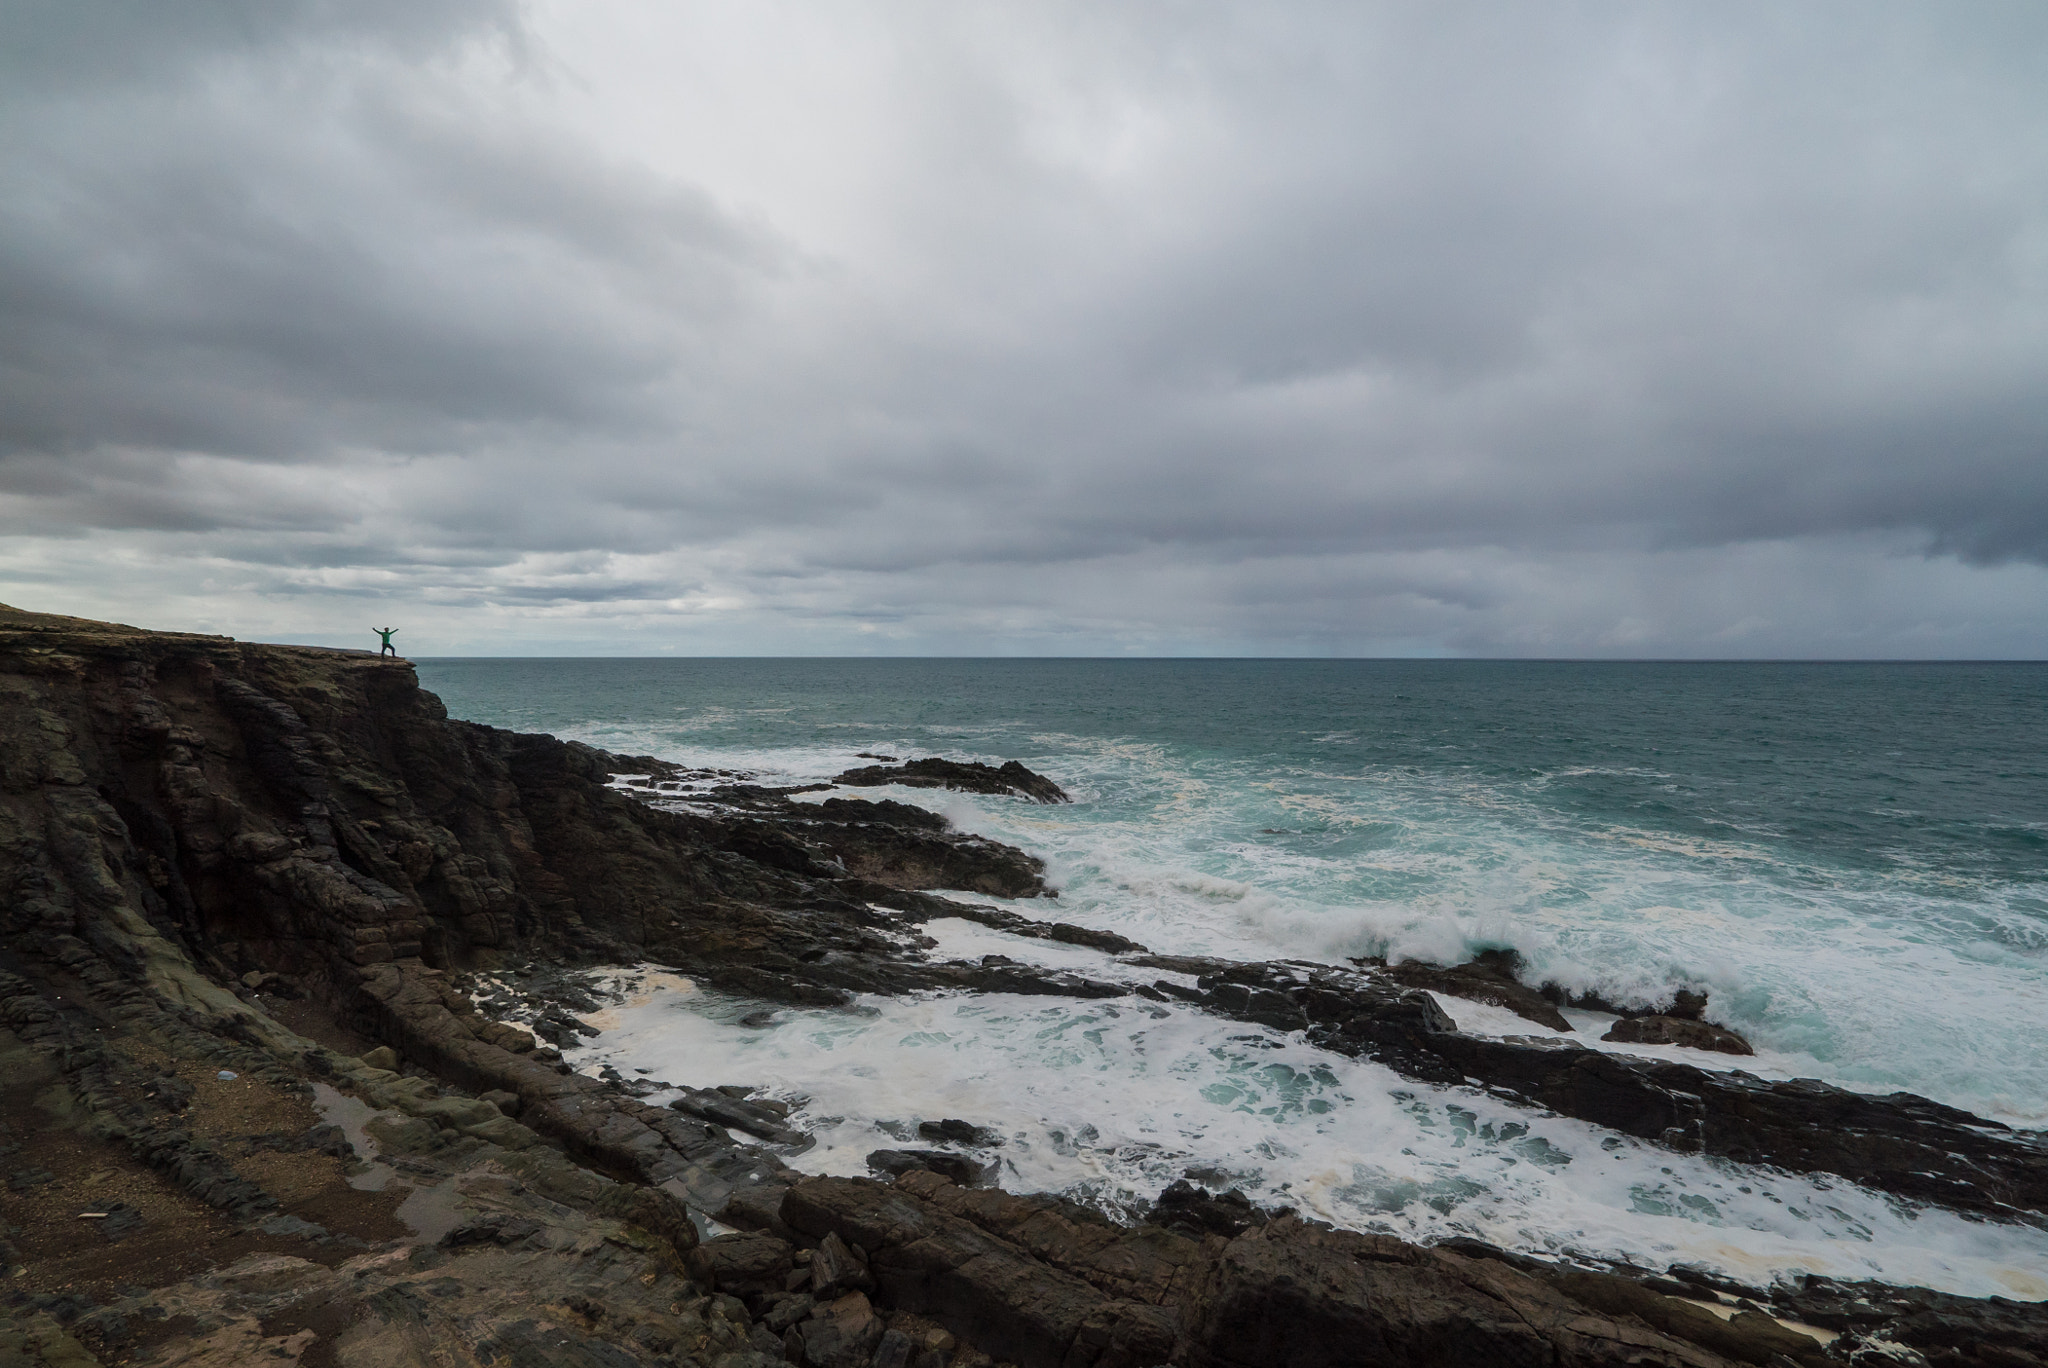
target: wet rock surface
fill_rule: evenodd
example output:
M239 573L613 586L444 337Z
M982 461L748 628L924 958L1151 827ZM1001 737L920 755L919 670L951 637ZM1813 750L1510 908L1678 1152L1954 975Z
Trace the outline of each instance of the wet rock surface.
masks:
M1593 1050L1465 1035L1434 999L1388 970L1157 956L1118 936L934 895L933 887L1046 892L1034 860L903 804L801 797L723 775L450 720L404 662L0 611L0 1256L11 1269L0 1350L25 1362L683 1364L1243 1364L1360 1361L1360 1345L1389 1362L1685 1363L1803 1361L1762 1323L1792 1318L1837 1330L1830 1357L1963 1364L2044 1361L2040 1307L1828 1283L1773 1290L1710 1330L1646 1276L1614 1279L1482 1249L1429 1249L1324 1228L1190 1187L1161 1195L1152 1225L1120 1227L1069 1202L971 1186L993 1138L943 1120L892 1182L805 1177L802 1135L745 1086L672 1088L656 1078L577 1075L563 1062L602 1009L588 966L651 962L769 1005L844 1006L858 994L941 990L1154 998L1280 1031L1432 1081L1470 1081L1679 1149L1849 1177L1911 1197L2001 1217L2048 1208L2048 1163L2037 1140L1913 1096L1880 1098ZM1001 955L945 962L921 928L954 916L1015 935L1103 950L1101 975L1048 970ZM1057 787L1024 769L919 761L845 783L918 783L1060 801ZM742 1234L701 1240L698 1222L714 1212ZM1473 994L1501 989L1493 977L1450 971Z
M1012 760L998 767L972 762L956 762L934 757L892 765L874 765L847 770L834 778L837 784L859 787L872 787L892 784L926 788L942 788L982 794L1020 796L1045 804L1068 803L1072 799L1057 783Z
M1356 963L1378 969L1391 979L1407 987L1424 989L1505 1008L1531 1021L1564 1034L1574 1030L1550 999L1520 981L1518 957L1511 951L1488 951L1461 965L1444 967L1412 960L1389 964L1384 960L1361 960Z
M1607 1041L1625 1043L1665 1044L1737 1055L1754 1055L1754 1050L1740 1034L1726 1028L1696 1019L1656 1015L1620 1019L1602 1038Z

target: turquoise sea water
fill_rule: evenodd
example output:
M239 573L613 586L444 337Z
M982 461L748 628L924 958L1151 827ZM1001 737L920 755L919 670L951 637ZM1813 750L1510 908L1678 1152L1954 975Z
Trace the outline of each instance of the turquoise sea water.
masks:
M1882 1091L1908 1089L2030 1128L2048 1117L2048 666L780 659L774 660L427 660L419 672L457 716L790 783L828 779L867 753L1023 762L1063 783L1077 801L1063 807L898 788L859 791L921 804L1044 857L1061 898L1016 910L1115 930L1162 950L1330 960L1374 952L1452 962L1490 945L1521 950L1536 976L1643 1002L1683 985L1710 989L1710 1011L1755 1041L1755 1058L1723 1061L1668 1047L1599 1045L1611 1018L1568 1012L1583 1043ZM851 1010L778 1009L768 1029L740 1024L759 1007L629 965L577 1068L619 1067L684 1085L765 1085L818 1141L798 1162L809 1172L862 1173L868 1151L912 1139L917 1121L961 1116L1003 1133L1001 1182L1130 1211L1181 1175L1339 1223L1424 1240L1468 1234L1511 1248L1653 1266L1692 1261L1757 1284L1802 1271L1924 1284L1964 1293L2048 1298L2048 1222L1984 1223L1905 1203L1825 1175L1795 1176L1667 1151L1461 1086L1433 1087L1174 1004L943 994L863 1001ZM1102 954L944 919L927 926L946 959L996 953L1107 977L1135 972ZM1540 1030L1500 1010L1443 998L1462 1029L1503 1036Z

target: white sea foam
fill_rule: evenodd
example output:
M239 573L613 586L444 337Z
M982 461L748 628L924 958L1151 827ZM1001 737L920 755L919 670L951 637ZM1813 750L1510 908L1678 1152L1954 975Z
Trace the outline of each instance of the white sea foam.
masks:
M867 1152L913 1139L917 1122L957 1117L997 1129L1004 1186L1067 1193L1113 1210L1135 1206L1184 1173L1347 1226L1426 1240L1464 1234L1523 1251L1629 1260L1648 1267L1695 1262L1752 1283L1803 1272L1921 1284L1965 1294L2048 1298L2048 1231L1917 1209L1843 1181L1798 1177L1684 1156L1466 1089L1417 1086L1374 1064L1335 1057L1268 1029L1241 1026L1172 1004L961 995L865 1000L853 1011L782 1009L767 1029L739 1024L761 1004L703 992L674 977L622 972L620 1003L597 1018L605 1032L569 1057L586 1072L608 1063L682 1085L757 1084L790 1103L820 1143L798 1161L808 1172L863 1173ZM972 953L993 942L1015 958L1080 968L1094 952L1002 936L963 923L941 926L942 953ZM1483 1026L1473 1005L1447 1000L1452 1012Z
M1713 1014L1792 1072L1862 1089L1914 1091L2018 1126L2048 1126L2048 1058L2037 1045L2048 1018L2048 921L2022 890L2001 904L1977 889L1890 877L1860 880L1799 865L1768 839L1710 838L1572 822L1538 799L1548 785L1605 772L1588 766L1529 777L1525 784L1395 768L1270 767L1187 755L1154 743L1045 733L1019 737L1004 723L947 728L946 754L994 762L1016 756L1058 778L1078 799L1069 807L897 787L858 791L943 811L959 826L1016 844L1043 858L1062 897L1056 911L1019 903L1019 910L1116 932L1164 951L1335 962L1364 953L1456 963L1482 947L1509 946L1523 953L1533 978L1643 1006L1680 986L1709 989ZM907 757L932 752L934 738L846 725L844 745L710 747L665 725L577 731L593 744L758 774L765 783L819 782L856 763L860 749Z

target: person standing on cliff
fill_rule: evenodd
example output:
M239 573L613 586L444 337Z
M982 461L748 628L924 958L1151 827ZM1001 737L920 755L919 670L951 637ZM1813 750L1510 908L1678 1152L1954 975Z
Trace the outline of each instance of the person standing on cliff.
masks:
M392 644L391 638L398 629L384 628L372 629L379 634L383 645L379 653L380 657L387 655L396 658L397 654Z

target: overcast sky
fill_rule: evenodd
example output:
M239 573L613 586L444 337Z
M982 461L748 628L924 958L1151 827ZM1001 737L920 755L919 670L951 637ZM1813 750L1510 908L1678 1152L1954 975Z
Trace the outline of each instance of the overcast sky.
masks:
M1101 653L1833 656L2048 656L2048 5L2018 3L1113 3L808 0L0 0L0 601L249 638L374 645L369 627L395 625L409 654Z

